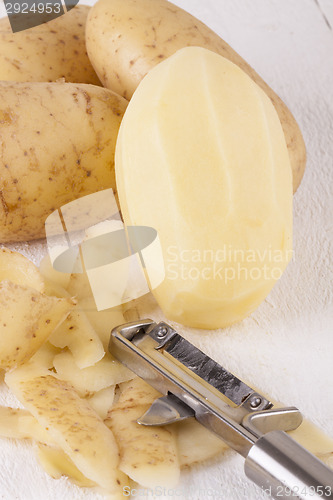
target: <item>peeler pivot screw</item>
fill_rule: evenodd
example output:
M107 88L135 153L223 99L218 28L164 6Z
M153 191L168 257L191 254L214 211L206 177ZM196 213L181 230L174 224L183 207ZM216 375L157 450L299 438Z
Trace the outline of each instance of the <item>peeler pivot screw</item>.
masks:
M159 329L156 335L157 335L157 338L162 339L167 335L168 331L169 330L165 327L163 327Z
M253 408L254 409L259 407L262 401L261 398L257 397L255 397L251 400L250 404L251 408Z

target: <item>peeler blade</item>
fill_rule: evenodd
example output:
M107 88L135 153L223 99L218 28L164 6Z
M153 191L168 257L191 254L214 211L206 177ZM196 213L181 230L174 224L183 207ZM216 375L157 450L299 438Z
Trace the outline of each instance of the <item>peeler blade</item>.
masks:
M167 324L163 322L161 322L149 331L149 335L159 343L159 348L169 355L184 368L186 368L195 375L222 394L229 400L237 406L245 405L250 407L251 410L262 410L273 406L267 399L256 393L253 389L207 355L180 335Z
M137 423L148 426L160 426L184 420L195 416L195 411L172 394L168 394L168 395L155 400L145 414L137 420Z
M242 404L253 392L253 389L248 386L233 374L228 371L200 350L192 345L185 338L178 336L172 339L170 345L166 346L165 351L191 371L227 397L231 401L238 406Z

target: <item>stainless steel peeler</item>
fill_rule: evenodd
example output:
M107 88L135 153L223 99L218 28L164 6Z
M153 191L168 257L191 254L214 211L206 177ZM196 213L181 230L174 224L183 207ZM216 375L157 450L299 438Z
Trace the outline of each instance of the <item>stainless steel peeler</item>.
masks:
M272 403L225 369L181 336L169 325L163 322L157 324L149 319L119 326L112 331L109 348L113 355L126 366L163 394L137 422L143 425L164 425L194 416L203 425L213 432L246 459L244 467L246 476L276 499L296 498L301 499L333 499L333 471L289 436L286 432L297 428L302 423L302 415L296 407L274 408Z

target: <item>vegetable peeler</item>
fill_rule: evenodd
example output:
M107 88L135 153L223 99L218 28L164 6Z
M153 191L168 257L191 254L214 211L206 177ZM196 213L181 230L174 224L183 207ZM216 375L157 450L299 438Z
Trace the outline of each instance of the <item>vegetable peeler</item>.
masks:
M229 446L245 458L244 470L247 477L275 499L291 498L306 499L333 499L333 471L289 436L286 432L297 428L302 423L302 415L296 407L274 408L272 403L190 343L165 322L156 323L148 319L118 326L112 330L110 341L109 350L119 361L164 395L155 401L148 410L137 422L143 425L165 425L194 416L199 422L219 437Z

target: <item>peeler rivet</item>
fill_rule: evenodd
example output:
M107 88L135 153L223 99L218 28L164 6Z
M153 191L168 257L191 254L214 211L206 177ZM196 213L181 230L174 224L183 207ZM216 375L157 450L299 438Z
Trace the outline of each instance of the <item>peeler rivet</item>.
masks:
M253 409L258 408L262 401L261 398L257 397L256 397L252 399L250 403L251 408L255 408Z
M163 327L159 329L156 335L158 337L156 338L162 339L167 335L168 331L169 330L165 327Z

